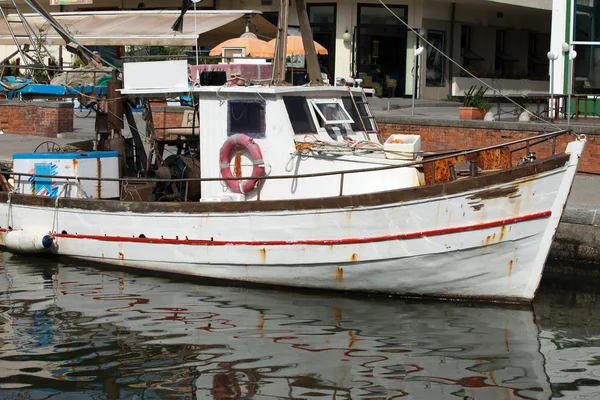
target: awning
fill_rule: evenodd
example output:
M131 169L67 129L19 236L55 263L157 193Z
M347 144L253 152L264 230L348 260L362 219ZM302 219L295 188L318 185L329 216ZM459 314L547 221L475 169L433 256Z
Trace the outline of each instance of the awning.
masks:
M201 45L210 46L231 38L238 37L245 32L246 19L250 18L250 29L259 37L266 39L275 38L277 28L261 16L261 11L226 10L189 11L184 15L183 33L172 31L171 27L180 14L178 10L142 11L68 12L51 14L71 36L84 46L123 45L158 46L176 46L195 45L198 37ZM41 37L45 44L54 45L65 45L64 41L44 18L38 14L25 14L26 20ZM14 41L6 24L0 24L0 45L14 45ZM11 24L16 36L25 34L22 23ZM24 44L31 42L26 38L18 38L19 43ZM8 20L18 20L17 14L10 14Z

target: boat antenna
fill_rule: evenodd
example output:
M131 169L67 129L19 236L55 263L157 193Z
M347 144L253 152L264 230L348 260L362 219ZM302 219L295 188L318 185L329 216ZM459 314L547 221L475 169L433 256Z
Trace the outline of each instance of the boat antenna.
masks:
M422 35L408 24L388 7L382 0L378 0L386 10L392 14L397 19L409 30L412 32L425 43L433 49L438 52L452 63L457 66L465 73L479 82L483 86L491 90L496 94L504 98L517 107L527 113L531 117L547 124L556 129L561 130L561 127L539 116L528 110L520 104L498 90L477 77L453 59L431 43Z
M197 13L196 4L201 2L203 0L192 0L194 8L194 20L195 34L197 35L196 40L195 51L196 65L199 65L199 45L198 47L199 35L196 33L198 32L197 21Z

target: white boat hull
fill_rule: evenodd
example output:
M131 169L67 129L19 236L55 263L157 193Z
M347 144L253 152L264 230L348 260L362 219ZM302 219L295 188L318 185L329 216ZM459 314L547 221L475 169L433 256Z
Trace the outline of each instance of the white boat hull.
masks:
M235 203L225 204L194 203L202 211L190 212L176 204L161 205L83 200L61 200L56 207L53 199L38 204L29 196L14 196L0 204L0 245L4 244L11 229L38 233L45 231L54 233L54 242L49 252L113 265L203 277L267 284L321 289L358 291L451 298L466 298L529 303L536 293L549 249L567 199L585 141L575 141L568 145L569 158L554 167L538 172L532 163L531 172L500 183L484 176L477 178L463 191L451 191L452 185L461 185L458 181L432 189L431 194L403 201L402 191L371 195L366 202L355 203L350 196L336 198L342 206L330 206L331 200L323 199L324 206L317 208L301 201L289 201L289 207L271 202L245 202L238 211Z

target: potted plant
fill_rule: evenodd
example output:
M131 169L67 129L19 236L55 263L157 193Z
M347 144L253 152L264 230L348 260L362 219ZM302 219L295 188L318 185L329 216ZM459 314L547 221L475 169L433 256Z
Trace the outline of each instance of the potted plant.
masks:
M488 88L481 87L477 88L473 85L465 94L462 108L459 107L459 119L482 120L487 112L492 108L492 104L485 98L485 94Z

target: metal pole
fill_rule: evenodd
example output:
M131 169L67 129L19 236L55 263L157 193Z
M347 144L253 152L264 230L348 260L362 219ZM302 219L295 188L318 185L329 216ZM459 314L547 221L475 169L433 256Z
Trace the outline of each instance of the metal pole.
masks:
M550 79L550 101L547 119L551 119L551 115L553 115L554 101L553 102L554 94L554 58L549 61L551 62Z
M418 55L416 53L417 50L415 46L415 50L413 66L413 84L412 99L412 103L411 116L414 117L415 105L415 98L417 87L417 59Z
M193 2L194 8L194 15L195 31L196 36L198 31L197 28L197 18L196 1ZM196 37L196 47L195 45L196 51L195 53L196 57L196 65L199 65L199 58L198 41L198 37Z
M567 57L568 55L568 100L567 111L568 109L567 122L569 125L570 121L570 107L572 87L572 65L573 61L571 57L574 27L575 15L575 8L576 0L570 0L570 15L569 30L568 35L569 39L568 43L569 47Z
M572 83L572 68L573 60L571 57L571 50L567 53L568 59L568 76L567 89L568 93L567 108L567 122L568 126L570 123L571 109L571 105Z

